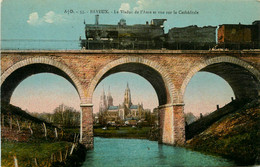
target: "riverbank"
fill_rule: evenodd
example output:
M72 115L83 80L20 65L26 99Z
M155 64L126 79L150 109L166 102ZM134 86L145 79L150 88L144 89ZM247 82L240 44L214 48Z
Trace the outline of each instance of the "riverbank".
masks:
M234 113L228 115L216 122L206 130L193 138L193 139L187 141L187 147L193 150L218 155L234 160L239 165L259 165L260 163L259 151L260 145L259 141L260 137L259 128L260 130L260 113L259 104L260 103L256 102L251 104L247 104L246 106Z
M157 131L152 127L114 127L107 127L107 129L103 128L105 127L97 126L99 127L94 127L94 135L95 137L114 138L124 138L128 139L130 138L139 139L143 139L156 140L157 135L154 134L154 131Z
M84 146L78 143L79 136L75 130L75 132L64 130L44 121L30 115L18 107L6 103L2 103L1 108L1 166L5 167L14 166L24 167L29 166L66 166L67 164L71 164L67 166L80 166L85 159L85 155L86 150Z
M57 161L62 161L68 157L72 146L72 143L63 141L55 142L47 142L42 141L39 143L14 142L10 141L5 141L1 143L1 165L4 166L8 167L9 166L13 166L16 162L19 166L51 166L51 164L56 162Z
M86 154L86 150L84 146L80 144L63 141L52 142L42 141L38 143L13 142L9 141L4 141L1 145L1 166L5 167L14 166L16 163L19 167L36 166L43 166L47 167L56 166L68 166L66 167L75 166L81 166L85 159Z

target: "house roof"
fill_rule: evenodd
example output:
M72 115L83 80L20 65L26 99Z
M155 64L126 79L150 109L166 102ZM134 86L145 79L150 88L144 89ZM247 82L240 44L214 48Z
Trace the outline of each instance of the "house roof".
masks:
M109 105L108 110L118 110L120 108L117 106L110 106Z
M131 105L130 109L138 109L138 105Z
M133 117L129 118L125 118L125 121L134 120L139 120L136 118Z

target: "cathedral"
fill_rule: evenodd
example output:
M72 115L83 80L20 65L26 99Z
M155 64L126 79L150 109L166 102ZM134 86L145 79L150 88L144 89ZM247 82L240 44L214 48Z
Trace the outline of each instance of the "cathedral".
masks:
M113 98L110 91L110 86L109 88L107 97L105 94L104 88L102 94L100 97L99 112L99 114L102 114L107 123L114 123L119 121L136 120L144 120L145 114L145 113L150 112L150 109L145 109L143 108L143 104L138 104L136 105L132 104L131 97L131 92L128 83L127 84L125 91L123 103L116 106L113 105Z

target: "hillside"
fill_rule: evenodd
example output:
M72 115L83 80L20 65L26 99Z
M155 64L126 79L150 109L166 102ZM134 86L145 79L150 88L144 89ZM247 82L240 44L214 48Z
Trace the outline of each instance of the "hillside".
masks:
M247 102L243 100L235 100L233 101L221 108L220 108L206 116L204 116L196 121L186 126L186 140L188 140L201 133L211 126L214 123L227 115L235 112L244 106Z
M32 116L21 109L20 108L7 103L2 102L1 105L1 166L6 167L18 165L19 167L28 166L64 166L64 162L68 166L79 166L84 160L86 154L86 150L84 146L78 143L78 137L79 135L57 127L52 124L45 121Z
M260 123L260 113L259 102L255 101L247 104L243 107L235 112L229 114L225 116L213 124L207 129L187 142L187 147L199 151L220 155L224 157L233 159L239 165L247 165L260 164L259 160L259 143L260 135L259 131Z

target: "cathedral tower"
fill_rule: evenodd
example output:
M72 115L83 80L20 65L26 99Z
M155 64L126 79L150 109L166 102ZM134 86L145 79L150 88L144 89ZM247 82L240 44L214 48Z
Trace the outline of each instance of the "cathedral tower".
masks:
M104 89L103 87L103 91L101 96L100 97L99 112L102 113L106 111L108 106L107 105L107 101Z
M127 87L125 91L124 100L124 105L128 108L130 108L132 104L131 99L131 95L128 83L127 82Z
M113 99L111 95L110 89L110 85L109 87L107 99L108 108L110 106L113 106Z

